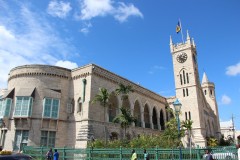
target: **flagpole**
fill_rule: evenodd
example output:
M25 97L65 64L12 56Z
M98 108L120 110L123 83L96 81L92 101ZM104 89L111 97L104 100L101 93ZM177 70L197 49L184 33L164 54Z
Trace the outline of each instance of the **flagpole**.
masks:
M183 30L180 18L179 19L181 31L182 41L184 44L184 40L182 30Z

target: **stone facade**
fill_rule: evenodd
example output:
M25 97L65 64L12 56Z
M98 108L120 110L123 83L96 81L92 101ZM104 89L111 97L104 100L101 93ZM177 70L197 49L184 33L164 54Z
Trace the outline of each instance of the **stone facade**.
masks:
M46 65L25 65L14 68L10 71L8 81L8 89L0 92L2 101L7 98L12 100L10 111L9 115L1 117L4 125L1 125L1 144L5 149L10 150L21 149L21 145L25 145L38 146L42 144L53 144L57 147L69 146L68 147L84 148L89 140L94 137L96 139L123 138L123 131L118 124L112 123L112 119L118 114L120 106L125 106L129 108L133 116L137 117L137 122L127 129L127 137L131 138L143 134L157 134L165 129L165 123L171 118L166 108L173 107L172 102L178 98L183 105L180 120L193 119L193 139L194 145L206 146L205 136L215 136L219 129L218 111L215 96L214 84L204 80L201 87L198 75L198 68L193 56L193 54L196 58L196 48L188 36L186 43L175 45L171 42L171 51L173 58L174 74L176 89L176 96L169 98L164 97L126 79L94 64L91 64L71 70L59 67ZM16 97L33 97L32 105L29 104L31 113L27 116L16 116ZM97 103L92 105L91 101L98 92L100 87L106 88L110 94L110 101L106 109L105 116L103 107ZM58 108L57 118L45 117L46 98L50 98L60 100ZM120 96L113 94L119 83L132 86L135 91L129 95L128 101L122 101ZM180 72L184 70L188 73L189 83L183 85L179 80ZM189 58L183 63L179 63L176 59L178 53L184 51ZM183 89L188 88L188 96L183 96ZM214 94L210 96L204 95L205 90ZM50 113L53 114L53 109ZM16 141L19 141L18 145Z
M220 129L219 120L218 107L216 101L215 92L215 88L214 83L208 81L208 79L205 72L202 81L202 83L200 83L198 68L197 55L196 44L195 46L194 40L190 38L189 34L187 32L187 39L184 43L174 44L170 36L170 48L172 55L173 61L174 75L176 92L176 96L182 104L180 119L182 120L189 119L193 121L192 131L193 133L193 145L206 146L206 137L216 137L218 140L220 137Z

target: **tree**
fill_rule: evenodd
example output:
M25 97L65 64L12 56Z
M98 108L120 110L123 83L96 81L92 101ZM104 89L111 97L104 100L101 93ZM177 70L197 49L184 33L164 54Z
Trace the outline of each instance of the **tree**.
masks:
M191 137L192 135L192 127L193 121L191 120L186 120L182 122L182 127L186 129L188 133L189 139L188 137L188 142L190 146L190 158L191 160L191 155L192 141Z
M181 144L181 140L179 139L178 130L177 122L175 118L171 118L167 123L166 121L166 129L164 130L163 135L164 139L167 139L168 144L166 145L169 147L177 147ZM180 130L180 137L183 137L184 135L184 130Z
M119 86L120 87L116 89L116 93L117 95L121 95L121 97L122 101L128 99L128 95L130 92L134 92L135 91L131 88L133 87L129 85L125 86L124 84L120 83Z
M97 95L95 95L94 99L92 101L93 104L97 102L99 102L102 107L103 105L104 109L104 124L106 121L105 117L106 111L106 107L109 101L109 98L110 96L106 88L99 88L99 91ZM107 136L106 133L106 126L104 126L105 142L105 144L107 139L106 136Z
M132 123L136 121L136 118L132 116L130 110L127 109L123 107L120 108L121 113L114 118L113 121L115 123L120 123L122 129L123 127L124 131L124 139L126 135L126 130Z
M212 137L208 137L206 138L207 140L207 146L212 147L216 147L218 144L218 142L216 138Z

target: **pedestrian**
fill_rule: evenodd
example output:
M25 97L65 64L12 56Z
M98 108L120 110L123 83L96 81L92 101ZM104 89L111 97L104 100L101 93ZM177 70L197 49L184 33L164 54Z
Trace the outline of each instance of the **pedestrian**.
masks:
M144 160L150 160L149 153L146 152L146 149L144 149Z
M134 149L133 148L132 153L131 160L137 160L137 155Z
M59 154L57 150L58 149L54 149L53 159L54 158L53 160L59 160Z
M211 154L210 153L209 149L208 149L205 151L206 155L205 159L208 160L214 160Z
M52 160L53 156L52 148L50 148L50 149L46 154L46 156L47 160Z

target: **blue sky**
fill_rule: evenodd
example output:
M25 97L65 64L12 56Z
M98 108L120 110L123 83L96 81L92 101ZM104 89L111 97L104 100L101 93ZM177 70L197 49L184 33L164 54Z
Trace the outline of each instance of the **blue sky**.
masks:
M190 37L193 37L197 46L200 77L206 72L209 80L215 83L217 100L219 107L220 121L229 121L233 113L237 129L240 129L240 82L240 57L239 53L240 39L240 0L210 0L192 1L156 0L145 1L141 0L126 0L122 1L114 0L68 0L61 1L57 0L47 1L48 0L34 1L0 0L0 88L6 88L7 84L7 76L11 68L19 65L30 64L43 64L56 65L70 68L74 68L91 63L94 63L164 96L170 96L175 95L172 60L169 48L169 38L171 34L175 44L181 42L181 36L175 33L175 28L179 18L181 19L184 36L186 37L186 30L189 30Z

